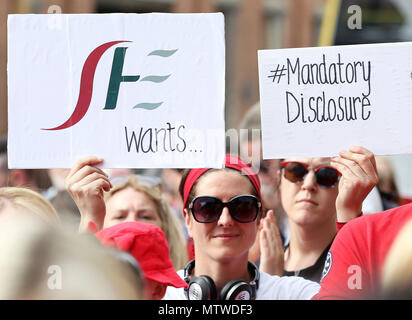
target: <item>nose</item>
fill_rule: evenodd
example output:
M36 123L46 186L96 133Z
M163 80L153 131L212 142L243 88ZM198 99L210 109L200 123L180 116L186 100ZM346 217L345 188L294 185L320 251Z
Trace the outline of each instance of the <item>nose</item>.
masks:
M133 214L132 212L128 212L127 215L127 217L122 221L125 222L139 222L139 220L138 216Z
M317 185L315 174L313 170L310 170L306 175L304 178L301 188L305 190L312 191L313 191L316 189Z
M224 207L218 221L218 225L224 227L228 227L233 225L234 223L234 221L231 215L230 214L229 209L226 207Z

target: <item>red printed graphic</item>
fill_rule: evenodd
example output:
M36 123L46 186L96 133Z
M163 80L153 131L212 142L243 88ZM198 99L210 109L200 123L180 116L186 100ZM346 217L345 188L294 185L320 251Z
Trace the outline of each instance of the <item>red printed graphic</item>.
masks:
M111 47L119 43L126 42L132 42L130 41L123 40L121 41L114 41L103 44L98 47L92 51L88 57L85 62L82 70L80 86L79 95L76 107L69 119L58 127L47 129L42 130L59 130L68 128L74 125L80 121L84 116L88 110L91 101L93 89L93 84L95 72L98 63L103 54Z

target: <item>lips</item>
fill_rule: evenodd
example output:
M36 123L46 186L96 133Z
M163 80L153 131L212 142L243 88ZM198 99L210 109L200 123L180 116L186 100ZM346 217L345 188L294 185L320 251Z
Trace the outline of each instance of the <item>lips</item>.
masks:
M300 199L302 200L298 200L297 203L302 203L309 204L317 206L318 204L318 203L310 199Z
M224 233L223 234L219 234L212 237L216 239L226 240L230 240L238 237L239 235L240 234Z

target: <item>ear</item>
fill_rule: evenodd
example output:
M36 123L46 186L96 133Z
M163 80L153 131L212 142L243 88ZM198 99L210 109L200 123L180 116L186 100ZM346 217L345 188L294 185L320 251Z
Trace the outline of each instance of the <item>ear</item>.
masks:
M282 179L281 175L281 171L279 168L276 173L277 179L277 189L280 190L279 187L280 189L281 181L281 177Z
M186 228L190 237L192 237L191 230L191 221L190 214L188 210L188 209L184 208L186 209L183 209L184 215L184 217Z
M263 225L262 225L264 218L263 216L264 214L265 213L261 214L258 215L257 222L258 232L262 229Z

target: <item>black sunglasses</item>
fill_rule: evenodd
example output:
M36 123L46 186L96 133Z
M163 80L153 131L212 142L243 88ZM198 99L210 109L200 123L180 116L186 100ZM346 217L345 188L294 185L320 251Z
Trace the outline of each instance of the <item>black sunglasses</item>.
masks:
M323 187L330 188L334 187L338 182L342 174L336 169L330 166L325 165L314 168L315 175L317 184ZM303 181L310 168L307 164L294 161L286 161L279 163L284 170L284 177L288 180L295 183Z
M240 195L234 197L227 202L223 202L218 198L210 196L200 196L193 199L189 206L189 208L192 212L194 218L197 222L204 223L211 223L217 221L222 213L224 207L227 207L232 218L236 221L242 223L247 223L255 221L261 208L261 203L258 198L252 195Z

